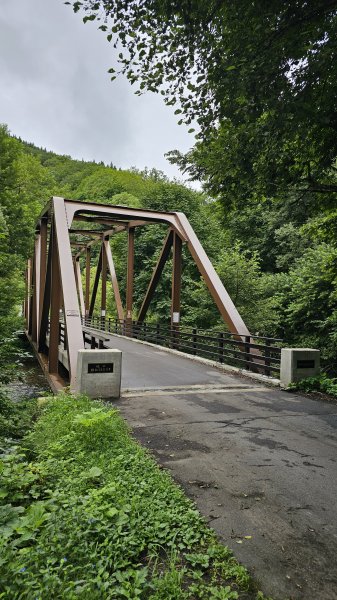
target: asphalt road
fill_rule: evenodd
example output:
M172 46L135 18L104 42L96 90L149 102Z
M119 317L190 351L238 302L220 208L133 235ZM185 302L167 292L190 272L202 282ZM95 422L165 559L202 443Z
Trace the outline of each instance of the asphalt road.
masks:
M109 345L123 351L122 397L116 404L133 429L135 437L149 449L183 487L224 543L231 547L238 559L248 567L264 592L277 599L337 600L337 479L336 475L337 445L337 406L284 392L244 378L221 373L217 369L115 336Z

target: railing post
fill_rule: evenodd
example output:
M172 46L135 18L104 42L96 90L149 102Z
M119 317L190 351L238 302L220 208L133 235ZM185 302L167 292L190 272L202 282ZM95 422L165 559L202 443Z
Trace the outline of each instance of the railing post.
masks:
M244 349L245 347L245 353L249 355L245 357L246 362L246 366L247 370L250 370L250 348L251 337L249 336L245 336L245 344Z
M192 332L193 338L192 336L193 344L193 355L196 355L197 353L197 329L195 328L193 328Z
M218 358L220 363L223 363L224 361L223 355L224 353L224 335L221 331L218 336Z
M265 374L266 376L270 376L271 372L270 367L271 363L270 358L270 340L267 338L265 341Z
M172 326L171 335L172 342L171 347L178 350L180 349L180 328L176 326Z
M66 334L65 325L63 325L63 332L64 338L63 342L64 350L67 350L68 345L67 344L67 338Z

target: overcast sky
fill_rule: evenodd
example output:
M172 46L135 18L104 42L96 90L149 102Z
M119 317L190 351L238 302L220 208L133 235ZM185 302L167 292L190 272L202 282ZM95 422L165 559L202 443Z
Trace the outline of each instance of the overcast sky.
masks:
M0 0L0 123L6 123L12 133L39 146L80 159L110 162L119 167L157 167L171 177L180 176L179 171L164 158L164 153L172 149L187 150L193 145L193 137L184 126L179 126L171 108L165 106L159 95L148 93L140 97L134 95L133 89L126 79L119 77L112 83L107 70L114 65L113 49L95 23L83 24L81 16L75 15L70 7L64 5L63 0Z

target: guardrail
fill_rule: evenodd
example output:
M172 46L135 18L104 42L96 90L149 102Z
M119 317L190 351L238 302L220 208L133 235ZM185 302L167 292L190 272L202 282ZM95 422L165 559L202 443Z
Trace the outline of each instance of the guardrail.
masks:
M170 348L193 355L213 360L222 364L224 363L242 368L250 371L261 372L268 376L279 376L280 370L281 349L278 345L283 340L259 336L249 336L214 330L210 331L194 328L189 328L178 326L173 328L159 323L155 324L143 322L137 322L93 316L82 319L82 324L87 327L144 341Z

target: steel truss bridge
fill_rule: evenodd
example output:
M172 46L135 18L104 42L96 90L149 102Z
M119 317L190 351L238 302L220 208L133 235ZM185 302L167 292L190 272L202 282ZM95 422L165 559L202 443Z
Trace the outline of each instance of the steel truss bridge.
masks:
M231 357L254 370L254 361L262 365L267 375L279 368L279 348L275 347L275 341L266 338L252 339L249 331L221 281L185 215L179 212L162 212L118 206L74 201L54 196L42 212L36 226L34 257L28 261L26 273L26 295L24 310L27 326L27 335L54 390L69 385L72 391L76 391L77 352L89 343L91 348L104 347L105 336L116 333L168 346L224 362ZM206 334L193 329L188 332L180 325L180 302L182 279L182 248L185 243L230 333ZM137 318L133 318L135 236L135 228L143 228L151 224L164 224L168 228ZM171 326L165 330L146 324L146 315L165 265L172 253ZM123 306L109 238L121 232L127 232L128 242L126 281L126 300ZM112 286L118 319L112 325L106 314L108 284ZM99 282L101 287L100 316L98 321L94 314ZM81 265L85 269L85 284L83 290ZM91 286L91 273L94 268L96 272ZM232 352L227 354L231 342Z

